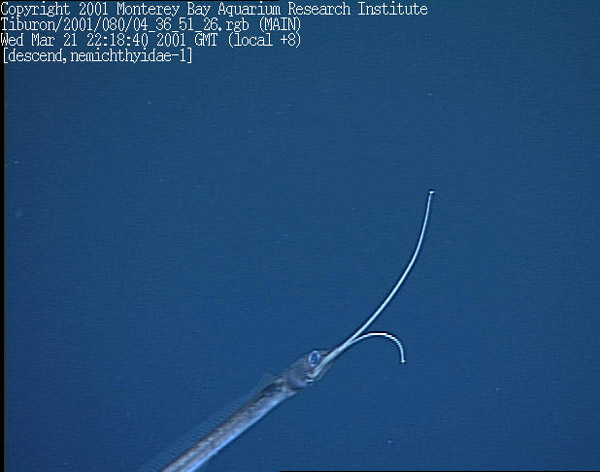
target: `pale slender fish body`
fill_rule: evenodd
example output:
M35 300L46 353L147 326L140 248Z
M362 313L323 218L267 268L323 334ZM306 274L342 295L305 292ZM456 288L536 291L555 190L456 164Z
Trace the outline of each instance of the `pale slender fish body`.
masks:
M249 401L242 406L210 432L167 465L161 472L195 472L220 451L280 404L321 379L333 364L343 353L362 340L374 337L379 337L392 341L398 349L401 363L405 362L403 345L396 336L387 332L364 332L381 314L398 292L415 263L424 239L430 212L431 203L434 193L432 189L428 195L425 212L417 244L409 263L392 289L382 303L358 329L342 343L331 350L314 350L302 357L288 368L282 375L271 382Z
M180 456L163 469L163 472L192 472L197 470L225 447L277 406L285 400L295 395L298 391L291 388L279 377L263 389L252 399L237 410L200 441L191 447Z

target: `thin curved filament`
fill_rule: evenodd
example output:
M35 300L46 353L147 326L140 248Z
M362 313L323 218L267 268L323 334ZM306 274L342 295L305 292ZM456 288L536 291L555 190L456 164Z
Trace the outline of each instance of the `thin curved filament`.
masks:
M346 348L348 349L357 343L365 339L372 337L382 337L387 339L393 342L396 346L399 352L400 359L400 363L404 364L406 361L404 353L404 349L402 344L399 338L391 333L387 332L368 332L360 336L352 341Z

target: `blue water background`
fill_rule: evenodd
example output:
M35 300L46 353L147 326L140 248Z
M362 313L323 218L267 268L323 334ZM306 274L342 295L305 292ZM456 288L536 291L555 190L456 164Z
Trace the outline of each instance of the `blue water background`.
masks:
M600 315L600 192L600 55L599 2L438 2L431 2L427 18L306 18L301 49L207 49L197 53L195 65L10 65L6 71L6 421L6 471L130 471L254 386L264 372L278 373L308 350L333 347L351 333L382 300L407 262L416 241L428 190L436 188L431 224L420 259L402 292L374 327L401 335L409 363L400 367L392 344L371 339L345 356L316 387L286 402L210 463L209 471L274 471L282 469L587 469L600 467Z

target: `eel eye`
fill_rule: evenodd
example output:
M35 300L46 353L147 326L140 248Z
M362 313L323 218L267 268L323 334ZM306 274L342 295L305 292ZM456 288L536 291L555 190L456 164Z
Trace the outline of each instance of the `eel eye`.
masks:
M322 358L321 354L317 351L315 350L310 353L308 357L308 360L311 367L315 367L321 362Z

